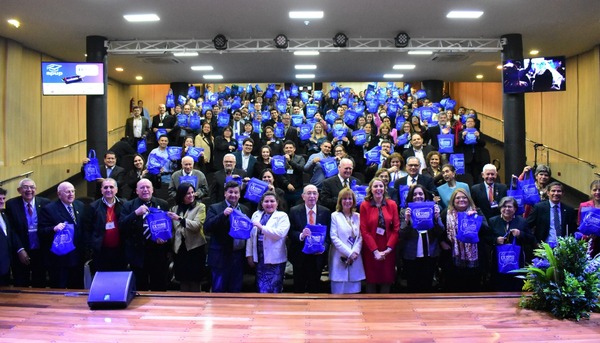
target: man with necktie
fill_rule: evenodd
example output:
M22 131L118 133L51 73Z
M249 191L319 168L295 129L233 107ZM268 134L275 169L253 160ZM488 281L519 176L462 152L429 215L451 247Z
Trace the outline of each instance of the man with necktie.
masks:
M565 237L573 234L576 230L576 215L574 209L561 202L562 196L562 184L558 182L551 182L547 188L548 200L541 201L535 205L532 212L526 219L528 224L535 236L538 243L543 242L549 243L551 246L556 245L559 237Z
M110 150L105 153L104 158L104 165L100 166L100 172L101 178L96 179L96 191L94 197L96 200L102 196L101 185L106 178L110 178L114 179L117 183L118 187L122 187L123 182L126 172L124 168L116 165L117 161L116 154ZM85 158L83 161L83 165L89 163L89 158ZM82 165L82 173L84 168Z
M11 261L13 258L13 254L19 257L17 262L27 266L30 262L30 259L28 255L15 232L11 228L7 217L4 212L4 208L7 192L4 188L0 188L0 286L5 286L9 284Z
M322 271L327 261L330 240L329 236L331 220L331 212L324 206L317 205L319 195L317 187L313 185L305 186L302 194L303 204L297 205L291 208L289 216L291 225L288 235L291 242L289 252L289 259L293 266L294 284L294 293L303 293L305 292L314 293L324 292L320 286L320 279ZM327 228L325 247L325 252L321 254L305 254L302 250L304 246L306 237L311 235L310 229L306 227L308 224L318 224L325 225Z
M359 184L359 180L352 176L353 168L353 161L347 158L342 158L339 163L338 168L338 174L324 180L320 196L321 204L326 207L332 212L335 211L339 192L346 187L350 187L354 184Z
M484 182L471 186L471 195L474 202L488 220L495 216L500 215L500 209L498 205L499 201L507 195L507 187L501 183L496 183L497 171L496 167L492 164L486 164L483 169L481 174Z
M406 172L409 174L395 181L394 184L395 192L390 192L390 197L398 204L402 203L399 200L400 192L400 186L410 186L414 185L419 184L425 187L428 192L435 196L439 195L438 194L437 189L434 184L433 178L429 176L420 174L421 166L420 161L416 156L411 156L406 159Z
M15 286L20 287L34 287L43 288L47 286L46 250L42 249L40 237L38 230L38 225L41 209L51 202L46 198L37 196L36 191L37 187L33 179L25 178L20 181L17 190L20 196L11 199L6 202L6 213L12 229L19 238L21 243L31 259L28 265L22 264L13 257L12 272Z
M46 262L49 274L49 284L51 288L73 288L78 289L83 288L83 264L84 233L82 227L82 219L84 208L84 204L80 201L75 199L75 188L70 182L61 182L57 189L58 200L54 201L42 208L39 220L39 228L42 239L41 240L42 247L46 250L47 258ZM75 249L61 256L50 250L56 235L63 230L68 230L68 226L73 226L73 230L74 234L71 238L75 247Z

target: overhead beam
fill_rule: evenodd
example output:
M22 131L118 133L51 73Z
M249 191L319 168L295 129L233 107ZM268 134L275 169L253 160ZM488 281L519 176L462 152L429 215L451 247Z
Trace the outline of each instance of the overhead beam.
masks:
M393 51L402 52L418 50L430 50L434 52L469 52L496 53L503 49L499 38L488 39L478 38L411 38L407 47L403 48L395 47L393 39L386 39L376 38L372 39L362 38L350 38L347 48L333 47L333 39L289 39L289 45L287 49L276 48L272 39L229 39L227 50L216 50L212 40L199 40L195 39L183 40L150 40L108 41L108 53L133 55L142 54L160 54L180 52L219 53L247 53L287 51L317 50L321 52L336 52L340 51L367 52Z

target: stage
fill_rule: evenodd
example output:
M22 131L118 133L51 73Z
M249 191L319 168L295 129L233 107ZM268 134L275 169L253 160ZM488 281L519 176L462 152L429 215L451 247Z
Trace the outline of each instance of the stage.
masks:
M463 342L600 342L600 314L592 314L591 319L578 322L554 319L546 313L524 310L518 307L520 294L514 293L349 295L344 296L324 295L296 295L292 294L264 295L254 293L224 294L167 292L163 293L143 292L133 300L126 310L90 310L87 304L87 293L30 289L0 288L0 342L237 342Z

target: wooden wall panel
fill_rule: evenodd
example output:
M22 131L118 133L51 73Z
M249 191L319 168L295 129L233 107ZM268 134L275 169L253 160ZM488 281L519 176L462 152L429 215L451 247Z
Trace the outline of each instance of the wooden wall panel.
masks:
M6 79L7 75L7 40L1 37L0 38L0 109L1 113L0 120L0 167L5 165L5 157L7 148L6 139L7 133L6 135L5 126L6 107L5 97L7 85ZM2 175L0 171L0 178ZM1 171L4 168L0 168Z
M596 47L596 49L580 55L576 58L568 60L576 60L581 69L587 71L577 74L578 84L578 91L576 97L571 101L571 105L569 113L576 109L579 114L578 126L579 150L579 154L581 158L586 160L595 161L600 165L600 159L598 156L598 122L600 119L600 47ZM567 87L571 88L571 74L570 72Z

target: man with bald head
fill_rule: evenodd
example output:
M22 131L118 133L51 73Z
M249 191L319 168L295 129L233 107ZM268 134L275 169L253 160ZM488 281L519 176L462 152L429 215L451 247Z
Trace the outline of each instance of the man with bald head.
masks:
M154 189L150 180L142 179L137 183L136 190L137 197L124 204L118 222L119 229L124 240L125 258L134 274L136 279L137 290L167 291L168 281L168 254L170 250L170 242L159 239L152 241L146 218L151 208L167 211L169 206L166 201L153 196Z
M12 271L15 287L34 287L43 288L47 286L47 275L45 251L40 244L40 237L38 231L38 227L39 219L42 208L50 203L50 200L36 195L37 187L35 181L29 178L25 178L20 181L17 189L19 196L11 199L6 202L6 214L13 230L19 238L21 243L31 259L29 265L25 265L17 261L13 258Z
M182 169L174 172L171 177L171 180L169 186L169 198L174 200L180 183L187 182L193 185L196 190L195 195L198 200L202 199L204 197L208 196L208 184L204 173L194 168L194 162L193 158L189 156L184 156L181 161Z
M351 187L353 183L359 184L359 180L352 176L353 168L353 161L347 158L342 158L339 163L338 168L338 174L324 180L320 196L321 204L326 207L332 212L335 212L339 192L345 187Z
M83 288L83 263L84 233L82 228L82 224L84 209L84 204L80 201L75 199L75 188L70 182L61 182L57 188L58 200L52 202L44 207L40 214L39 227L42 237L42 245L46 248L47 256L46 262L48 267L49 277L49 284L51 288ZM56 234L61 231L67 229L71 224L74 229L74 234L73 241L75 249L63 255L58 255L50 250L53 241Z

